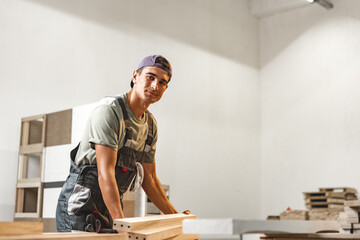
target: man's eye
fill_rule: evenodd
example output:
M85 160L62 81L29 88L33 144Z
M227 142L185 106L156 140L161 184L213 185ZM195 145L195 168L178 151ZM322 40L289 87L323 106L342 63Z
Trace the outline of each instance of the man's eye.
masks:
M165 81L160 81L160 84L164 86L167 84Z
M150 76L147 76L148 79L153 80L155 79L154 76L148 75Z

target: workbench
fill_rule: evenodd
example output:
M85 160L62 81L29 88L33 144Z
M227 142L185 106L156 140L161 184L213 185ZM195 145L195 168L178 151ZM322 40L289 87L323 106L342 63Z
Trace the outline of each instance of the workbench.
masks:
M248 220L232 219L192 219L184 220L183 225L183 233L196 233L200 234L200 239L207 238L203 236L219 235L228 236L239 236L238 239L242 239L242 236L247 233L304 233L302 234L325 232L337 232L340 228L340 224L336 221L312 221L290 220Z
M260 235L260 239L263 240L326 240L355 239L360 240L360 234L346 234L332 233L312 234L277 234L273 233L275 234L266 234Z

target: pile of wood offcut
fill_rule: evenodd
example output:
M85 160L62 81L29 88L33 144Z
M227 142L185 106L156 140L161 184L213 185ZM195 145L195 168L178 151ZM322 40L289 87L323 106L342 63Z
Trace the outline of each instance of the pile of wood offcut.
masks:
M319 188L319 192L304 192L305 202L306 208L309 209L309 220L338 220L340 212L344 211L344 202L348 200L357 200L357 191L355 188L345 187L337 187L335 188Z
M177 214L169 214L167 215L156 215L143 217L139 217L119 219L115 219L113 225L114 229L128 232L129 239L140 240L160 240L164 239L171 240L191 240L198 239L200 235L194 234L182 234L182 221L185 219L192 219L197 217L195 215Z
M339 232L342 233L348 233L352 234L354 233L359 234L360 232L360 218L359 220L360 214L359 215L360 209L360 201L358 200L354 200L350 201L345 201L345 203L344 212L341 212L338 220L340 224L341 228Z
M345 187L337 187L333 188L319 188L319 191L315 192L303 192L305 203L305 205L308 210L291 210L289 209L281 213L279 217L280 220L338 220L340 213L344 211L344 202L351 200L357 200L357 191L355 188ZM345 226L349 228L349 225Z

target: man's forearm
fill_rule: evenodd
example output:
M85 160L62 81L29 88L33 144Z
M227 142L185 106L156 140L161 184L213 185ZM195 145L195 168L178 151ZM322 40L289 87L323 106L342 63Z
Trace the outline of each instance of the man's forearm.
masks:
M113 219L124 218L124 215L121 206L120 199L120 195L118 191L117 186L115 179L115 175L113 178L111 176L105 177L100 177L99 175L99 183L102 194L105 204L109 210L110 214Z
M102 145L96 144L95 146L97 162L98 172L98 180L103 199L108 210L109 210L110 214L113 219L122 218L124 217L121 206L120 201L120 196L117 185L115 175L115 170L116 158L117 152L110 148Z
M157 177L151 176L153 177L147 177L146 181L144 178L144 182L143 187L147 195L150 199L164 214L168 214L177 213L176 209L174 207L170 202L167 197L164 191L160 182Z

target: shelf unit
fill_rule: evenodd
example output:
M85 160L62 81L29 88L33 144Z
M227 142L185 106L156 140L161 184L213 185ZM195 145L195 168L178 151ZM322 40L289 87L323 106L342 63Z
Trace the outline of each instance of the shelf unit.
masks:
M43 157L43 149L45 145L46 119L46 115L38 115L21 119L21 133L19 154L18 175L16 189L16 199L15 218L41 218L43 185L41 181L42 177Z

